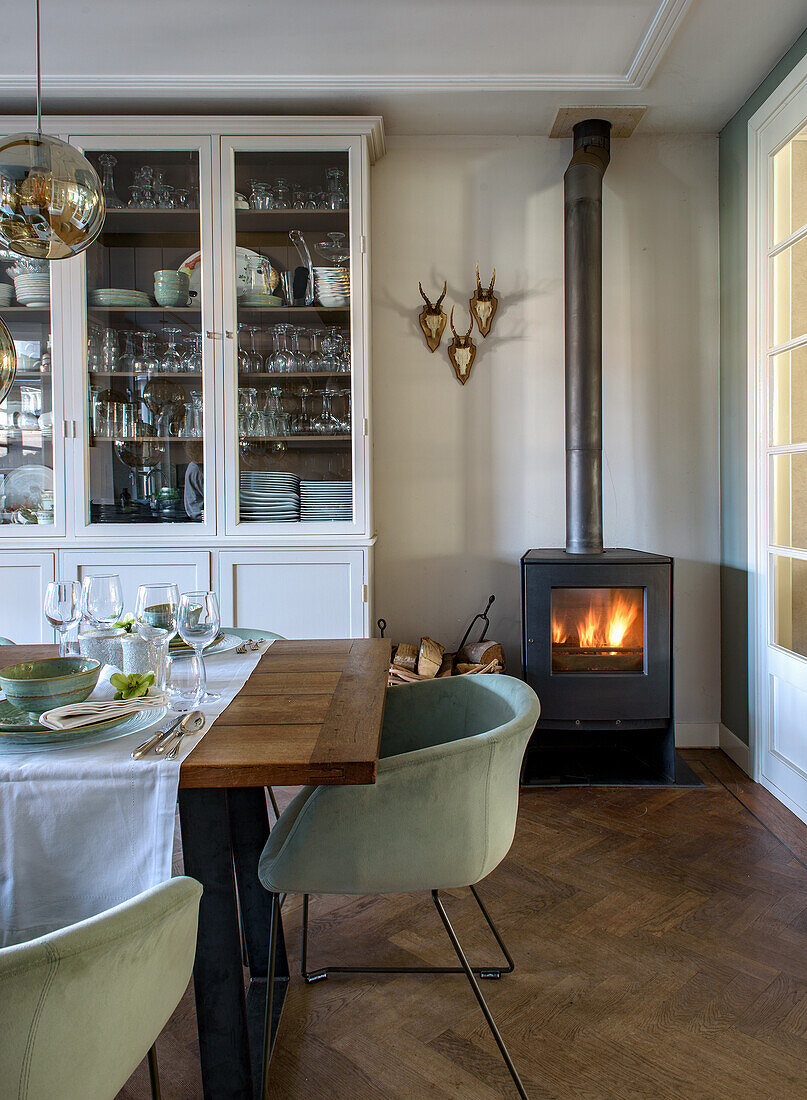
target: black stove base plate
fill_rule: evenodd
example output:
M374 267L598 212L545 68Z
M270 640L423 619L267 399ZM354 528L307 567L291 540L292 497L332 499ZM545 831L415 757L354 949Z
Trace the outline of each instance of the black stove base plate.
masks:
M674 787L698 788L705 785L679 754L675 752L675 780L662 779L644 762L631 753L611 746L600 748L588 745L584 751L578 747L572 748L529 746L521 782L522 787L551 787L568 786L665 788Z

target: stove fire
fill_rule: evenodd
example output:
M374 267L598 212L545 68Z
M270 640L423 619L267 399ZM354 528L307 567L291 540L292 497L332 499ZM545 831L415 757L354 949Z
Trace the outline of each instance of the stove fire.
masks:
M553 588L551 625L552 647L552 672L642 672L644 668L644 588Z

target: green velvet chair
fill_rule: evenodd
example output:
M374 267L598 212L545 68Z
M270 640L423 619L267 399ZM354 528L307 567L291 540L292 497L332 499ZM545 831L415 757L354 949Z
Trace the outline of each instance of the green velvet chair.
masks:
M25 943L0 949L0 1100L112 1100L147 1053L153 1098L160 1096L154 1041L178 1004L190 980L195 953L198 909L202 888L193 878L181 877L165 882L102 914Z
M522 1098L527 1095L474 975L493 979L513 970L513 962L474 886L505 858L515 834L521 761L541 710L535 693L522 681L506 676L488 675L443 678L388 689L376 783L372 785L305 787L285 809L271 833L260 860L258 877L272 896L270 939L273 961L282 893L303 893L302 974L310 982L326 977L328 972L465 973ZM339 966L312 972L307 971L308 894L364 894L421 891L429 890L461 967L356 968ZM469 886L509 965L471 968L441 902L438 891ZM273 977L271 972L267 994L267 1020L272 1018Z

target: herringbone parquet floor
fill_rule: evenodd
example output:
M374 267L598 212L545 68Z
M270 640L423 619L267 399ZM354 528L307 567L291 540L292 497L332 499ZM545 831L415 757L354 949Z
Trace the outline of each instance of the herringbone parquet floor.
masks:
M516 973L482 986L532 1098L664 1098L754 1100L807 1097L807 828L714 749L684 754L707 784L698 790L550 789L523 793L516 839L510 855L480 889L516 958ZM416 1098L490 1100L515 1094L464 977L333 977L309 988L293 976L273 1065L273 1100ZM429 898L407 895L382 898L321 898L312 900L312 962L454 962ZM164 1031L158 1047L165 1100L202 1097L190 993ZM459 890L446 905L473 960L492 959L495 950L471 901ZM284 910L291 964L299 959L299 901L290 898ZM147 1075L141 1066L118 1100L140 1100L148 1095Z

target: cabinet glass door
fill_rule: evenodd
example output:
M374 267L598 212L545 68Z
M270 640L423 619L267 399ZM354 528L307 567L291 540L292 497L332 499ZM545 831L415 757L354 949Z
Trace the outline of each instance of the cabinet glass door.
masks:
M28 260L3 250L0 254L0 316L11 334L17 353L17 371L11 390L0 406L0 532L11 537L59 534L63 528L64 499L54 480L54 397L52 359L51 290L50 264L46 261ZM62 420L58 417L56 428L60 429Z
M362 298L362 263L355 258L356 221L351 206L358 177L357 153L347 145L315 150L278 139L261 147L225 149L223 194L233 206L224 216L225 314L234 318L231 344L233 388L227 413L237 447L228 466L227 505L228 527L241 533L278 531L281 526L301 534L356 530L356 466L361 464L353 429L364 397L356 380L364 371L357 369L358 323L354 304Z
M97 148L91 141L81 144L103 180L108 206L103 232L85 255L86 330L83 337L87 384L86 464L84 509L87 525L198 525L210 530L214 524L211 481L212 447L206 447L205 431L212 423L212 391L205 333L213 327L207 273L210 249L208 220L200 211L209 208L209 159L203 147L160 146L151 139L151 146Z

